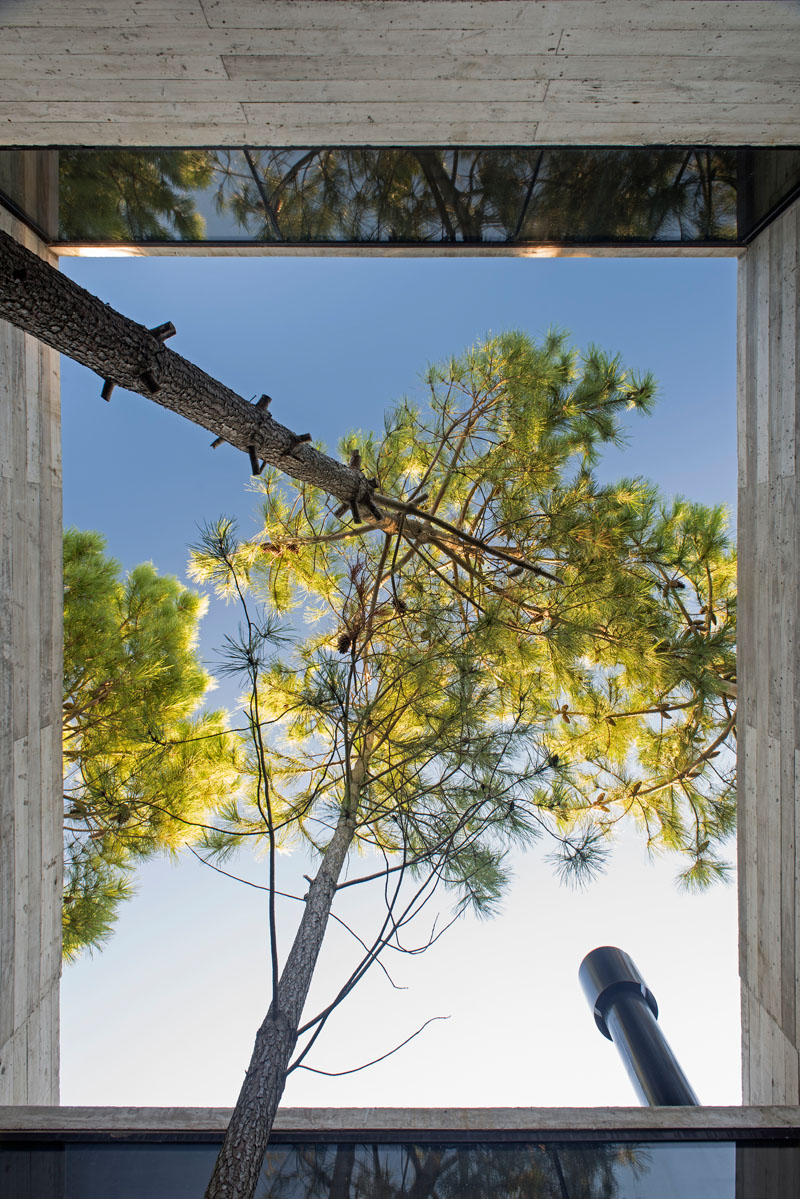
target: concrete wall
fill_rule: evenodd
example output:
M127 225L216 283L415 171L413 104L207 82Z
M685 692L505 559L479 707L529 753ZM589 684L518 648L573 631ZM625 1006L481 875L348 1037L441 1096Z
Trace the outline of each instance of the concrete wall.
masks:
M800 447L800 399L798 373L800 201L757 238L740 262L738 351L739 357L739 713L738 717L740 970L742 982L743 1052L743 1102L757 1104L800 1103L800 875L797 868L800 839L800 513L798 509L798 467Z
M0 1103L51 1104L58 1101L58 983L61 967L62 797L61 762L62 645L60 409L58 355L0 320ZM47 220L47 208L37 207L37 199L50 202L46 180L27 163L23 180L16 179L17 196L40 224ZM0 227L43 256L49 253L24 226L0 207Z
M266 0L3 0L0 6L0 142L5 145L156 145L463 144L794 144L800 127L800 4L795 0L724 2L718 0Z

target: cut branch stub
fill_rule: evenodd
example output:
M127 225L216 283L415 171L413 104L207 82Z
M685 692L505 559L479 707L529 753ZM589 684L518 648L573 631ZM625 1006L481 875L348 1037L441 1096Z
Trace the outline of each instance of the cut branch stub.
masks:
M176 334L176 329L173 323L168 321L160 325L150 328L148 331L162 343Z

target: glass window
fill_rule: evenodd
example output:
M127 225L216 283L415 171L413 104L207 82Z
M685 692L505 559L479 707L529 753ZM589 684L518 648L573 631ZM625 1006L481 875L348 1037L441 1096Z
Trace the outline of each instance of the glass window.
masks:
M800 1141L741 1142L686 1139L678 1141L577 1141L571 1140L449 1143L411 1142L326 1142L270 1145L259 1186L258 1199L695 1199L783 1199L794 1192L790 1180L800 1177ZM200 1141L174 1140L144 1141L137 1139L122 1140L0 1143L0 1194L18 1199L201 1199L218 1150L219 1139Z

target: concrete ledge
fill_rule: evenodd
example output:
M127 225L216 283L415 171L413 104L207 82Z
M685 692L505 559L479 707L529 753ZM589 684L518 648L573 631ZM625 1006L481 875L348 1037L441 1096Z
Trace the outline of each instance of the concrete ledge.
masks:
M707 1130L716 1134L753 1132L800 1135L800 1106L769 1106L765 1107L570 1108L287 1108L279 1111L273 1130L283 1138L290 1133L304 1134L414 1132L468 1133L481 1134L518 1132L523 1133L654 1133L671 1129L680 1134ZM227 1108L44 1107L0 1106L0 1136L12 1133L158 1133L217 1133L225 1130L232 1110Z
M355 244L272 245L268 243L209 243L157 243L86 245L52 243L49 250L61 257L169 257L193 258L234 257L303 257L431 258L667 258L739 258L746 252L742 247L734 245L702 246L688 243L667 245L655 242L635 245L599 243L595 245L558 246L508 245L504 243L432 243L407 246L394 243Z

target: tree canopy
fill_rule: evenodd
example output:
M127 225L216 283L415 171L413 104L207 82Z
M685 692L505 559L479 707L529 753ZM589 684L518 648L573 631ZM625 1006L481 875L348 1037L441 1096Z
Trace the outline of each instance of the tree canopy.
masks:
M160 576L149 562L136 567L123 579L118 562L106 556L100 534L69 529L64 533L64 693L63 706L65 830L64 955L70 960L84 947L97 947L109 936L120 901L130 894L132 866L157 852L173 852L194 836L211 809L238 786L237 743L222 712L199 712L213 683L196 655L197 629L206 601L171 577Z
M494 911L508 881L507 848L546 837L557 870L577 880L600 868L619 821L637 821L651 850L681 854L683 883L699 887L727 871L719 846L732 833L735 810L729 759L735 716L735 559L722 510L664 498L644 479L601 485L594 469L603 446L621 441L625 412L650 409L655 385L595 348L579 356L558 333L538 344L514 332L488 341L427 373L427 406L403 402L388 414L383 435L351 434L339 450L373 487L379 514L334 508L328 496L306 483L291 491L276 471L263 475L263 531L243 544L227 520L208 529L194 557L194 574L241 603L244 623L226 645L224 665L247 680L251 790L226 808L204 838L207 851L223 855L243 837L261 837L269 847L273 996L208 1193L209 1199L251 1193L287 1071L300 1068L329 1016L387 945L404 950L409 922L439 886L452 891L456 910ZM337 889L381 880L377 934L364 942L364 959L324 1010L302 1024L303 1007ZM274 922L277 847L301 841L320 857L297 933L283 970L278 960ZM368 850L372 864L352 877L342 873L353 853ZM295 621L294 632L280 632L279 619Z
M719 768L720 747L733 735L735 679L735 559L724 509L665 499L651 483L636 478L601 486L593 470L603 444L620 442L625 410L649 411L654 391L652 378L636 378L595 348L581 358L556 334L537 347L521 334L491 340L428 374L429 412L404 402L388 414L384 436L352 434L340 446L377 484L378 497L402 497L391 516L343 526L324 496L310 487L288 496L277 473L264 477L264 535L237 550L248 580L256 580L278 614L299 606L315 617L319 640L308 641L304 653L328 653L334 636L341 675L349 654L365 641L397 670L408 672L421 644L437 647L421 663L432 697L443 676L436 655L442 645L472 661L498 712L523 711L528 741L550 764L543 808L560 820L591 824L594 857L614 823L628 813L642 825L649 846L690 855L683 882L699 885L726 870L713 848L733 831L732 779ZM282 682L279 702L295 705Z

